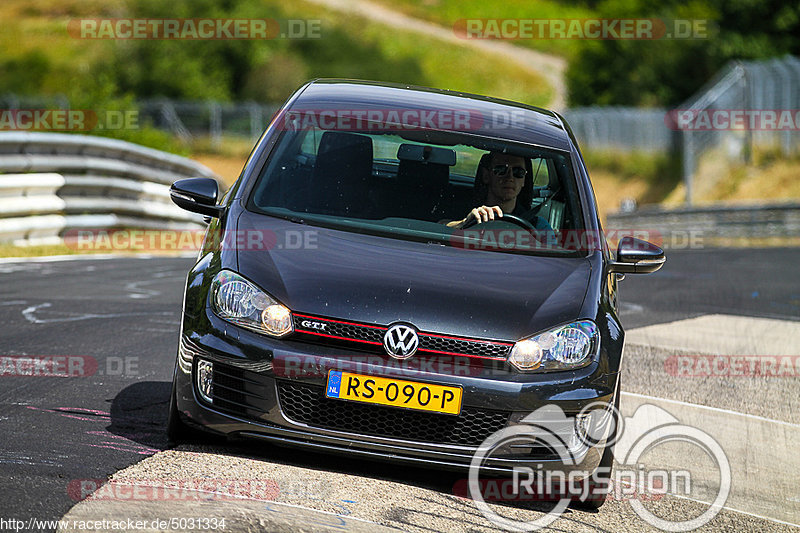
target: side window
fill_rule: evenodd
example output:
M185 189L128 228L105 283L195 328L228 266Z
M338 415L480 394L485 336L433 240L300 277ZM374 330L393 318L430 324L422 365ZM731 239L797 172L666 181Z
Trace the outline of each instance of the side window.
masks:
M531 160L533 175L533 186L536 188L545 187L550 183L549 166L550 160L546 158L537 158Z
M320 143L321 134L315 129L311 129L306 132L305 136L301 145L301 152L307 155L316 155L318 151L319 141Z

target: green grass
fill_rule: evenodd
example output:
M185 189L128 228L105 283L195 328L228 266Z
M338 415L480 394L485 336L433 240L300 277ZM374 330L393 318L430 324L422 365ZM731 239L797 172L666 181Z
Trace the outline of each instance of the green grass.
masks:
M64 243L58 244L36 245L26 245L22 246L6 242L0 243L0 258L29 258L47 256L57 256L72 255L76 256L87 255L102 255L106 254L123 255L132 255L141 254L171 256L178 255L187 251L155 250L144 248L127 248L123 251L114 250L107 246L98 245L97 249L84 249L80 250Z
M467 92L519 101L533 105L544 106L551 100L552 89L543 78L535 74L521 71L514 63L499 59L493 54L483 53L411 32L389 27L363 18L326 9L300 2L283 7L289 17L316 17L322 20L323 38L318 41L326 48L329 56L346 55L350 52L346 49L347 43L336 37L342 32L351 37L358 36L359 43L374 54L378 71L368 73L374 78L384 81L415 84ZM349 73L327 68L325 64L317 63L314 70L315 75L326 77L352 77ZM399 71L394 71L391 66L400 66ZM386 68L381 68L381 61L385 61Z
M94 252L79 251L65 244L19 246L11 243L0 243L0 257L5 258L25 258L47 256L74 255L84 255L88 253L98 254L99 253L109 253L100 251Z

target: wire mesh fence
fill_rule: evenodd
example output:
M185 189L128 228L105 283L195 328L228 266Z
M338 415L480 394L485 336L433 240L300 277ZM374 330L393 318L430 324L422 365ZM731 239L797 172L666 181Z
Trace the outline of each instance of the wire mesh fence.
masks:
M139 115L157 127L169 130L187 142L194 137L208 137L213 145L219 145L223 136L234 136L254 140L259 137L272 117L279 107L278 105L265 105L253 103L243 103L235 104L212 102L179 102L163 99L139 102Z
M665 126L665 109L649 109L618 107L588 107L566 109L563 114L581 145L596 150L604 150L656 152L674 151L679 144L679 135Z
M755 148L778 151L784 158L800 152L800 59L792 56L780 58L758 61L735 61L730 63L683 105L672 111L668 122L682 134L683 179L686 187L686 203L691 204L696 181L702 177L696 175L699 162L707 154L715 150L724 161L750 163Z

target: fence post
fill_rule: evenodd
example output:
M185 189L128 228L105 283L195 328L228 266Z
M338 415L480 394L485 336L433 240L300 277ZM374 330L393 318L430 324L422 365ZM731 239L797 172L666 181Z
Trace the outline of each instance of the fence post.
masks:
M793 56L787 56L786 61L792 73L792 77L796 82L789 84L792 91L790 99L793 104L794 109L800 109L800 59ZM793 147L793 152L800 148L800 128L798 128L792 133L796 142ZM795 118L797 115L795 111Z
M14 93L7 93L4 97L8 103L8 108L11 110L15 110L19 109L20 104L19 100Z
M173 104L169 100L163 99L159 101L159 103L161 116L168 126L171 131L176 135L180 137L182 141L187 143L191 141L192 136L181 120Z
M247 105L249 111L250 123L250 138L254 141L258 139L261 133L263 112L261 106L252 102Z
M685 189L685 202L687 206L691 206L693 199L692 195L694 166L694 149L692 139L692 132L688 130L684 130L682 133L683 141L683 178Z
M751 83L750 74L748 69L742 67L742 77L744 84L743 92L744 96L743 108L747 111L751 111L753 108L753 99L751 93L754 87ZM753 133L749 125L745 129L744 158L745 164L748 165L752 164L752 157L754 148Z
M775 103L781 102L774 111L791 110L791 104L790 98L791 92L791 71L784 60L773 59L770 65L777 74L777 78L779 87L779 94L774 99ZM776 132L780 138L781 151L782 155L788 157L791 151L791 129Z
M222 128L222 110L220 104L213 101L209 103L210 115L210 134L212 146L218 149L221 144Z

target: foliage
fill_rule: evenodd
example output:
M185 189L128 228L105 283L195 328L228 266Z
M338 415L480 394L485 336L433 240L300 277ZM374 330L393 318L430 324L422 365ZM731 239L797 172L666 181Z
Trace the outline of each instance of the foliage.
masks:
M595 6L599 17L629 18L643 16L660 18L671 28L671 21L678 19L707 20L707 38L639 40L582 41L581 49L570 63L567 77L570 105L597 105L676 106L689 97L730 60L773 57L789 53L800 54L800 3L786 3L781 0L693 0L687 3L680 0L669 0L659 3L657 7L644 0L604 0Z

